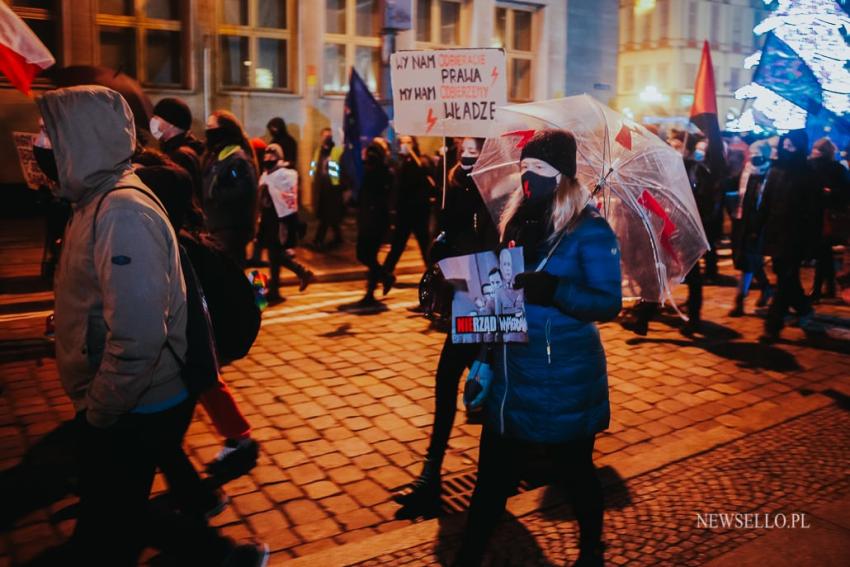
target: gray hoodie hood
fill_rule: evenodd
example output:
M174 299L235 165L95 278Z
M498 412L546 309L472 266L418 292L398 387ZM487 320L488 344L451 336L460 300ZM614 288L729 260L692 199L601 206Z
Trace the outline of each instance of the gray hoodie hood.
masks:
M58 196L74 203L87 200L93 195L114 187L118 179L130 169L129 161L135 149L136 140L133 114L127 103L119 93L106 87L91 85L84 85L48 91L37 100L47 133L52 145L57 165L59 184Z

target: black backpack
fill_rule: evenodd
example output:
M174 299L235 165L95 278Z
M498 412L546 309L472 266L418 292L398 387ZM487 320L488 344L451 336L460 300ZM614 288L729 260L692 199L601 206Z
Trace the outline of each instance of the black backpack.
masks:
M220 367L216 350L217 346L209 311L203 288L198 278L186 249L178 242L179 258L186 288L187 306L187 322L186 329L187 349L185 359L180 359L170 343L166 343L168 350L181 363L181 375L191 396L196 397L216 384L219 378ZM92 232L93 242L96 235L96 225L97 215L104 200L109 193L122 189L132 189L144 194L168 217L167 211L156 196L139 187L127 185L116 187L106 192L97 203L95 211Z
M188 254L206 298L219 357L224 364L244 357L249 351L259 332L261 320L261 313L256 303L253 287L241 268L232 260L210 239L181 231L179 241Z

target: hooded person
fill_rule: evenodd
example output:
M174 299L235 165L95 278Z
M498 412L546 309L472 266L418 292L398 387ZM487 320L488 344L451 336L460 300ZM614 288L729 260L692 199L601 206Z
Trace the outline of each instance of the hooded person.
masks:
M592 459L595 435L609 425L610 414L605 354L595 321L607 321L616 317L621 307L620 252L615 234L591 201L591 193L576 180L576 139L570 132L559 130L539 130L521 150L521 185L510 198L500 222L502 247L522 246L526 271L515 276L515 287L523 290L528 330L528 343L504 343L482 353L468 374L464 401L468 408L484 407L485 423L480 443L479 470L462 545L457 560L458 565L480 565L489 540L500 519L508 497L520 477L522 466L540 448L551 455L573 496L573 508L580 528L578 565L602 565L602 533L603 503L602 490Z
M203 185L202 206L205 214L208 231L229 257L242 267L246 265L245 248L254 236L256 220L257 188L257 172L254 151L239 122L233 114L219 109L208 118L206 134L206 151L203 161Z
M808 137L804 130L795 130L781 137L777 149L777 158L770 168L764 188L759 214L759 228L763 233L763 255L771 256L773 269L777 277L777 289L768 311L762 342L771 343L777 341L789 307L793 307L804 323L811 316L812 310L800 282L800 266L802 261L813 256L815 243L817 238L818 184L816 176L807 162Z
M161 203L134 172L130 163L136 143L132 111L120 94L107 88L89 85L47 91L37 102L52 150L40 153L40 161L58 182L58 195L71 203L73 211L55 279L55 327L57 367L63 386L77 410L80 508L70 550L85 564L96 558L105 565L135 565L145 543L148 497L158 462L182 451L182 440L195 408L180 374L186 351L186 294L175 233ZM214 539L203 544L204 562L217 563L236 549L223 540Z
M280 117L273 117L267 124L267 128L270 138L270 143L276 143L281 147L288 163L290 168L297 169L298 159L298 144L295 138L289 134L285 120Z
M814 302L820 301L825 286L825 297L835 297L836 290L835 271L835 261L832 248L833 244L845 244L834 236L842 220L846 221L846 215L833 216L846 210L850 189L847 170L835 159L837 149L829 138L821 138L814 143L810 157L809 164L816 175L818 188L816 210L814 214L814 220L816 224L816 233L815 253L816 265L812 291L809 298Z

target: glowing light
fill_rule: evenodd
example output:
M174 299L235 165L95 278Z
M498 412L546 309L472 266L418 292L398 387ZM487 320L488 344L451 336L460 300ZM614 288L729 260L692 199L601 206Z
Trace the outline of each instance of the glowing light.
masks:
M651 11L655 9L656 5L656 0L636 0L634 8L634 14L639 15L644 14Z
M651 103L663 102L669 98L660 92L656 86L652 85L648 85L639 93L639 97L641 101Z

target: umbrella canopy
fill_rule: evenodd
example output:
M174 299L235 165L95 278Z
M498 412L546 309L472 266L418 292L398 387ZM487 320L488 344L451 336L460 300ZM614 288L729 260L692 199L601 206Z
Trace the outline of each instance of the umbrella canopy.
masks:
M473 169L473 177L497 224L509 197L520 188L519 156L524 145L537 130L551 128L565 129L573 133L577 142L577 179L593 192L593 202L602 211L618 237L621 249L624 295L662 302L671 298L671 286L678 284L709 247L681 156L651 132L586 95L504 107L497 110L496 125Z
M136 80L120 71L116 71L105 67L80 65L54 69L48 74L58 87L67 87L88 84L100 85L114 90L121 94L128 103L134 115L134 120L137 131L149 129L149 121L153 114L153 105L141 86Z

